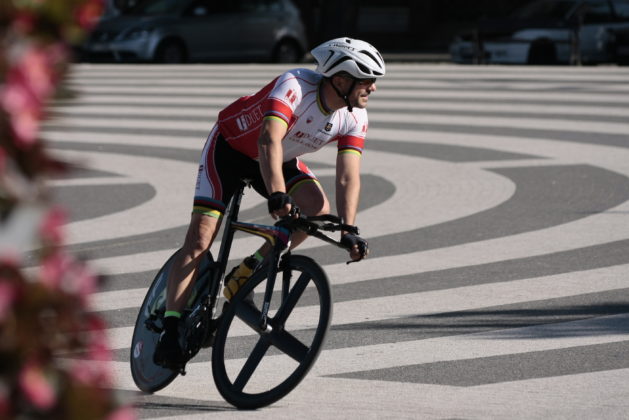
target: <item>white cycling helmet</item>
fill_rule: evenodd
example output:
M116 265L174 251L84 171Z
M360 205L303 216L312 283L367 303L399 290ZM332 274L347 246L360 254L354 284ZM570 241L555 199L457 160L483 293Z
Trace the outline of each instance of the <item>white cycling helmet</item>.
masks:
M324 43L313 49L311 53L318 63L316 71L322 74L326 77L330 77L339 72L346 72L358 79L375 78L381 77L385 75L385 66L384 61L380 53L371 45L364 41L345 37L331 40Z

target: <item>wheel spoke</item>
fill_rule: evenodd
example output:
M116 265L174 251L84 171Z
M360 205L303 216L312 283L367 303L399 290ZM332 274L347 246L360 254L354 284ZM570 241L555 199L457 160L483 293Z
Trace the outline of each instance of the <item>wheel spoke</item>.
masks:
M261 311L253 305L244 302L240 302L235 309L235 316L255 331L259 333L260 329Z
M310 349L290 333L284 330L272 333L270 337L270 343L299 363L302 363L305 359Z
M252 376L255 370L264 356L270 345L268 341L262 338L260 338L242 368L233 384L235 389L239 392L243 392L242 391Z
M278 310L274 318L274 324L277 326L283 326L298 302L311 279L309 275L304 272L301 275L290 292L287 299L282 304Z

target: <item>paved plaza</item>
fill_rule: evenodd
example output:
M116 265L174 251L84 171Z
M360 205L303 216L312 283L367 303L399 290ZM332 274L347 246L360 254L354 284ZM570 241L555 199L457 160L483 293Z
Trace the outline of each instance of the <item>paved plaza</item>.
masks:
M44 134L55 154L82 167L68 178L53 180L54 195L68 210L67 247L109 278L103 290L93 296L93 307L107 320L117 382L122 397L137 404L139 418L412 419L564 418L569 419L629 419L629 68L616 67L498 67L413 64L391 64L369 101L370 125L363 160L362 196L358 224L372 251L367 260L346 266L347 254L311 238L299 251L322 263L333 284L334 316L325 347L309 376L286 398L267 408L249 412L236 411L219 396L211 376L209 351L203 351L188 365L188 374L155 395L141 395L132 381L128 362L130 341L137 310L156 271L181 243L189 219L200 151L220 109L239 96L253 93L288 67L275 65L75 65L68 87L79 95L75 100L57 100ZM335 146L304 157L334 201ZM242 219L270 223L264 200L252 192L244 196ZM234 263L251 253L260 243L244 236L236 238L232 254Z

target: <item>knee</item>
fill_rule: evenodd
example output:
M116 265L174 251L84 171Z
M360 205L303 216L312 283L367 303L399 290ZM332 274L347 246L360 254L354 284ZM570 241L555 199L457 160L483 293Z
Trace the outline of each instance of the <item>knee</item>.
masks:
M206 237L199 235L192 235L188 234L183 247L185 251L185 253L193 257L197 256L210 247L210 241Z
M330 212L330 206L328 201L324 196L322 201L318 203L317 204L314 208L312 215L316 215L329 214Z
M303 213L308 216L313 216L325 214L329 214L330 210L330 205L325 195L323 194L313 194L296 202L300 208Z
M183 247L186 253L194 257L199 255L210 247L213 238L216 225L212 220L207 220L192 216L193 218L187 232L184 245Z

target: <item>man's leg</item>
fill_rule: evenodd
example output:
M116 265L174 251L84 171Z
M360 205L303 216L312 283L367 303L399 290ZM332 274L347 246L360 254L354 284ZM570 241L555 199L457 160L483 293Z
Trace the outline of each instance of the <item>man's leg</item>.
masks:
M197 268L206 251L211 245L218 231L219 223L219 219L217 218L193 212L191 220L182 250L174 261L168 279L168 291L167 296L166 311L182 312L185 307L193 286Z
M296 187L289 192L296 204L300 209L302 213L308 216L313 216L325 214L329 214L330 210L330 206L327 198L319 183L313 179L313 180L305 182ZM291 249L294 249L306 239L308 235L304 232L298 231L293 234L292 238Z
M297 188L291 191L290 194L302 213L308 216L314 216L318 215L329 214L330 210L330 206L327 198L323 190L317 181L313 180L302 184ZM294 249L306 239L308 235L304 232L298 231L293 234L291 242L291 249ZM258 250L258 254L264 257L270 252L271 247L268 242L265 242L262 247Z
M166 311L164 318L164 331L161 335L154 354L154 363L175 369L182 366L185 362L183 353L179 343L178 331L179 321L182 312L185 308L194 284L198 265L205 252L210 246L218 230L219 224L219 219L203 214L193 213L186 237L181 251L174 260L168 277Z

